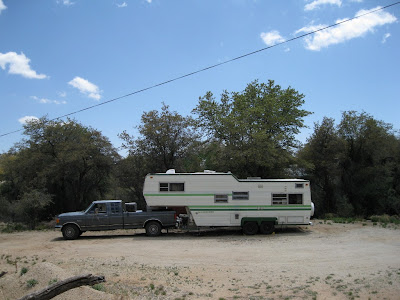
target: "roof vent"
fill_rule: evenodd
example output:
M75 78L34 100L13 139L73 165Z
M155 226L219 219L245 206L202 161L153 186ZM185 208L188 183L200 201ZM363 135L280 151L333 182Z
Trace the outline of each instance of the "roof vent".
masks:
M216 173L216 171L212 170L204 170L204 173Z
M167 170L166 174L175 174L175 169L170 169L168 170Z

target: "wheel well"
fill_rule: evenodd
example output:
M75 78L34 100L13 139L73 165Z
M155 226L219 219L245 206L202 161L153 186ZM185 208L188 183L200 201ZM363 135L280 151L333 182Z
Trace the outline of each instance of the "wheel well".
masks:
M65 226L69 225L73 225L77 227L80 231L82 231L79 225L75 223L71 222L63 224L61 230L63 230Z
M162 228L163 226L160 220L156 219L148 219L150 220L146 220L143 226L143 228L145 228L149 222L155 222L159 223Z
M241 219L241 226L248 222L256 222L259 226L264 222L270 222L276 225L277 219L276 217L245 217Z

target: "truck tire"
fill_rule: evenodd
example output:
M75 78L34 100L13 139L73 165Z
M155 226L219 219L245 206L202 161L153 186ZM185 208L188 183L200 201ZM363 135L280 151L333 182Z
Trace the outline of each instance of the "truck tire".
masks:
M242 227L243 233L247 235L255 235L258 231L258 226L257 222L246 222Z
M64 239L69 240L73 240L77 238L78 238L80 231L78 227L76 225L72 224L67 224L62 228L62 232Z
M151 221L147 223L145 227L147 237L148 236L149 236L153 237L158 236L161 234L161 230L162 228L159 222L155 221Z
M261 234L270 234L274 231L275 227L274 229L274 223L272 222L262 222L260 226L260 230Z

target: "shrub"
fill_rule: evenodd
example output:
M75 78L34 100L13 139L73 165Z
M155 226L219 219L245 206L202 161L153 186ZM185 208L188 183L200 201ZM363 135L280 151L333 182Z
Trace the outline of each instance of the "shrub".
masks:
M21 276L27 273L28 272L28 268L24 267L21 269L20 276Z
M91 287L94 289L100 291L105 292L106 289L105 288L103 284L96 284Z
M32 288L33 287L37 284L38 284L38 281L34 279L31 279L27 281L27 284L28 288Z
M20 223L9 223L0 231L3 233L10 233L24 231L28 228L26 226Z

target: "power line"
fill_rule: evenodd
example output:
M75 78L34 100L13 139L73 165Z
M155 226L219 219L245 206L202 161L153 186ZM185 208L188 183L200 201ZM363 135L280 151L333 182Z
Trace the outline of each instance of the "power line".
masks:
M343 20L334 24L318 29L284 41L275 44L267 47L262 48L222 62L200 69L160 83L120 96L91 106L86 107L81 109L49 120L49 122L57 120L85 111L131 96L137 94L141 93L145 91L150 90L163 85L188 77L220 66L238 60L267 50L293 41L316 33L342 24L357 19L361 18L365 16L390 7L400 4L400 1L384 6L349 19ZM0 134L0 137L6 136L15 133L25 130L23 129L17 130L2 134Z

